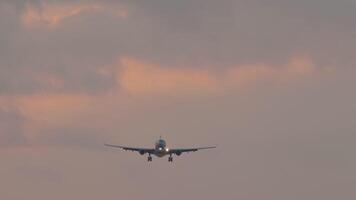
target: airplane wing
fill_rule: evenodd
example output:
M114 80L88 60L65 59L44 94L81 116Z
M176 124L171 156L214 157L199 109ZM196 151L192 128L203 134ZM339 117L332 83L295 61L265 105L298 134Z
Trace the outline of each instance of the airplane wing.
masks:
M216 146L207 146L209 147L205 147L191 148L187 148L171 149L169 151L170 153L178 155L178 156L182 154L180 153L190 152L194 152L200 150L209 149L216 148Z
M148 148L142 148L130 147L115 145L109 144L105 144L105 146L111 147L118 148L122 149L126 151L136 151L143 155L143 154L148 153L152 154L154 151L154 149Z

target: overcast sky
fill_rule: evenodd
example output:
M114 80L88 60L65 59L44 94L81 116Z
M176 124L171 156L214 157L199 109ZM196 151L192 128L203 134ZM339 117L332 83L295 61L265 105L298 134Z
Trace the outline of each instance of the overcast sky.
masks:
M269 0L210 0L90 1L0 0L0 198L6 200L75 199L79 200L110 199L163 199L180 200L184 199L299 200L353 200L356 196L356 102L356 0ZM104 147L102 143L151 147L160 135L167 140L169 147L182 147L218 145L217 149L187 154L174 158L174 163L168 163L166 157L161 159L154 157L152 163L146 163L146 156Z

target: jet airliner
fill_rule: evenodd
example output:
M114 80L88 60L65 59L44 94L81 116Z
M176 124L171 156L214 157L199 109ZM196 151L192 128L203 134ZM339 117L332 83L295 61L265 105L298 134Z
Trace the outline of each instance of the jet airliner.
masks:
M164 140L160 137L159 140L156 141L155 146L154 148L143 148L131 147L108 144L104 144L107 146L122 149L126 151L131 151L140 153L141 155L148 154L147 162L151 162L152 160L152 156L150 155L154 155L160 158L169 155L168 161L173 163L173 159L172 155L176 155L179 156L183 153L188 152L194 152L199 150L216 148L216 146L201 147L195 148L183 148L169 149L166 144L166 141Z

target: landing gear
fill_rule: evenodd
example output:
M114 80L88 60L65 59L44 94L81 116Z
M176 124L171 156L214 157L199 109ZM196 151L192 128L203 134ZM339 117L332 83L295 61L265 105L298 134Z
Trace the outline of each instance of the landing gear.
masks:
M150 162L152 161L152 159L151 155L149 155L147 161Z
M173 162L173 158L170 154L170 157L168 159L169 162Z

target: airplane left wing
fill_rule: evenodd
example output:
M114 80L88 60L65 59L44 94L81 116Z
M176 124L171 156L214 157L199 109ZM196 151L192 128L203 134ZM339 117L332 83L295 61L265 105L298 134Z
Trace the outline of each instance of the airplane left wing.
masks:
M207 147L190 148L186 148L176 149L171 149L168 151L172 154L181 155L181 153L190 152L195 152L199 150L209 149L216 148L216 146L209 146Z
M126 151L136 151L143 155L143 154L148 153L152 154L154 153L154 149L146 148L144 148L130 147L115 145L109 144L105 144L105 146L111 147L118 148L122 149Z

